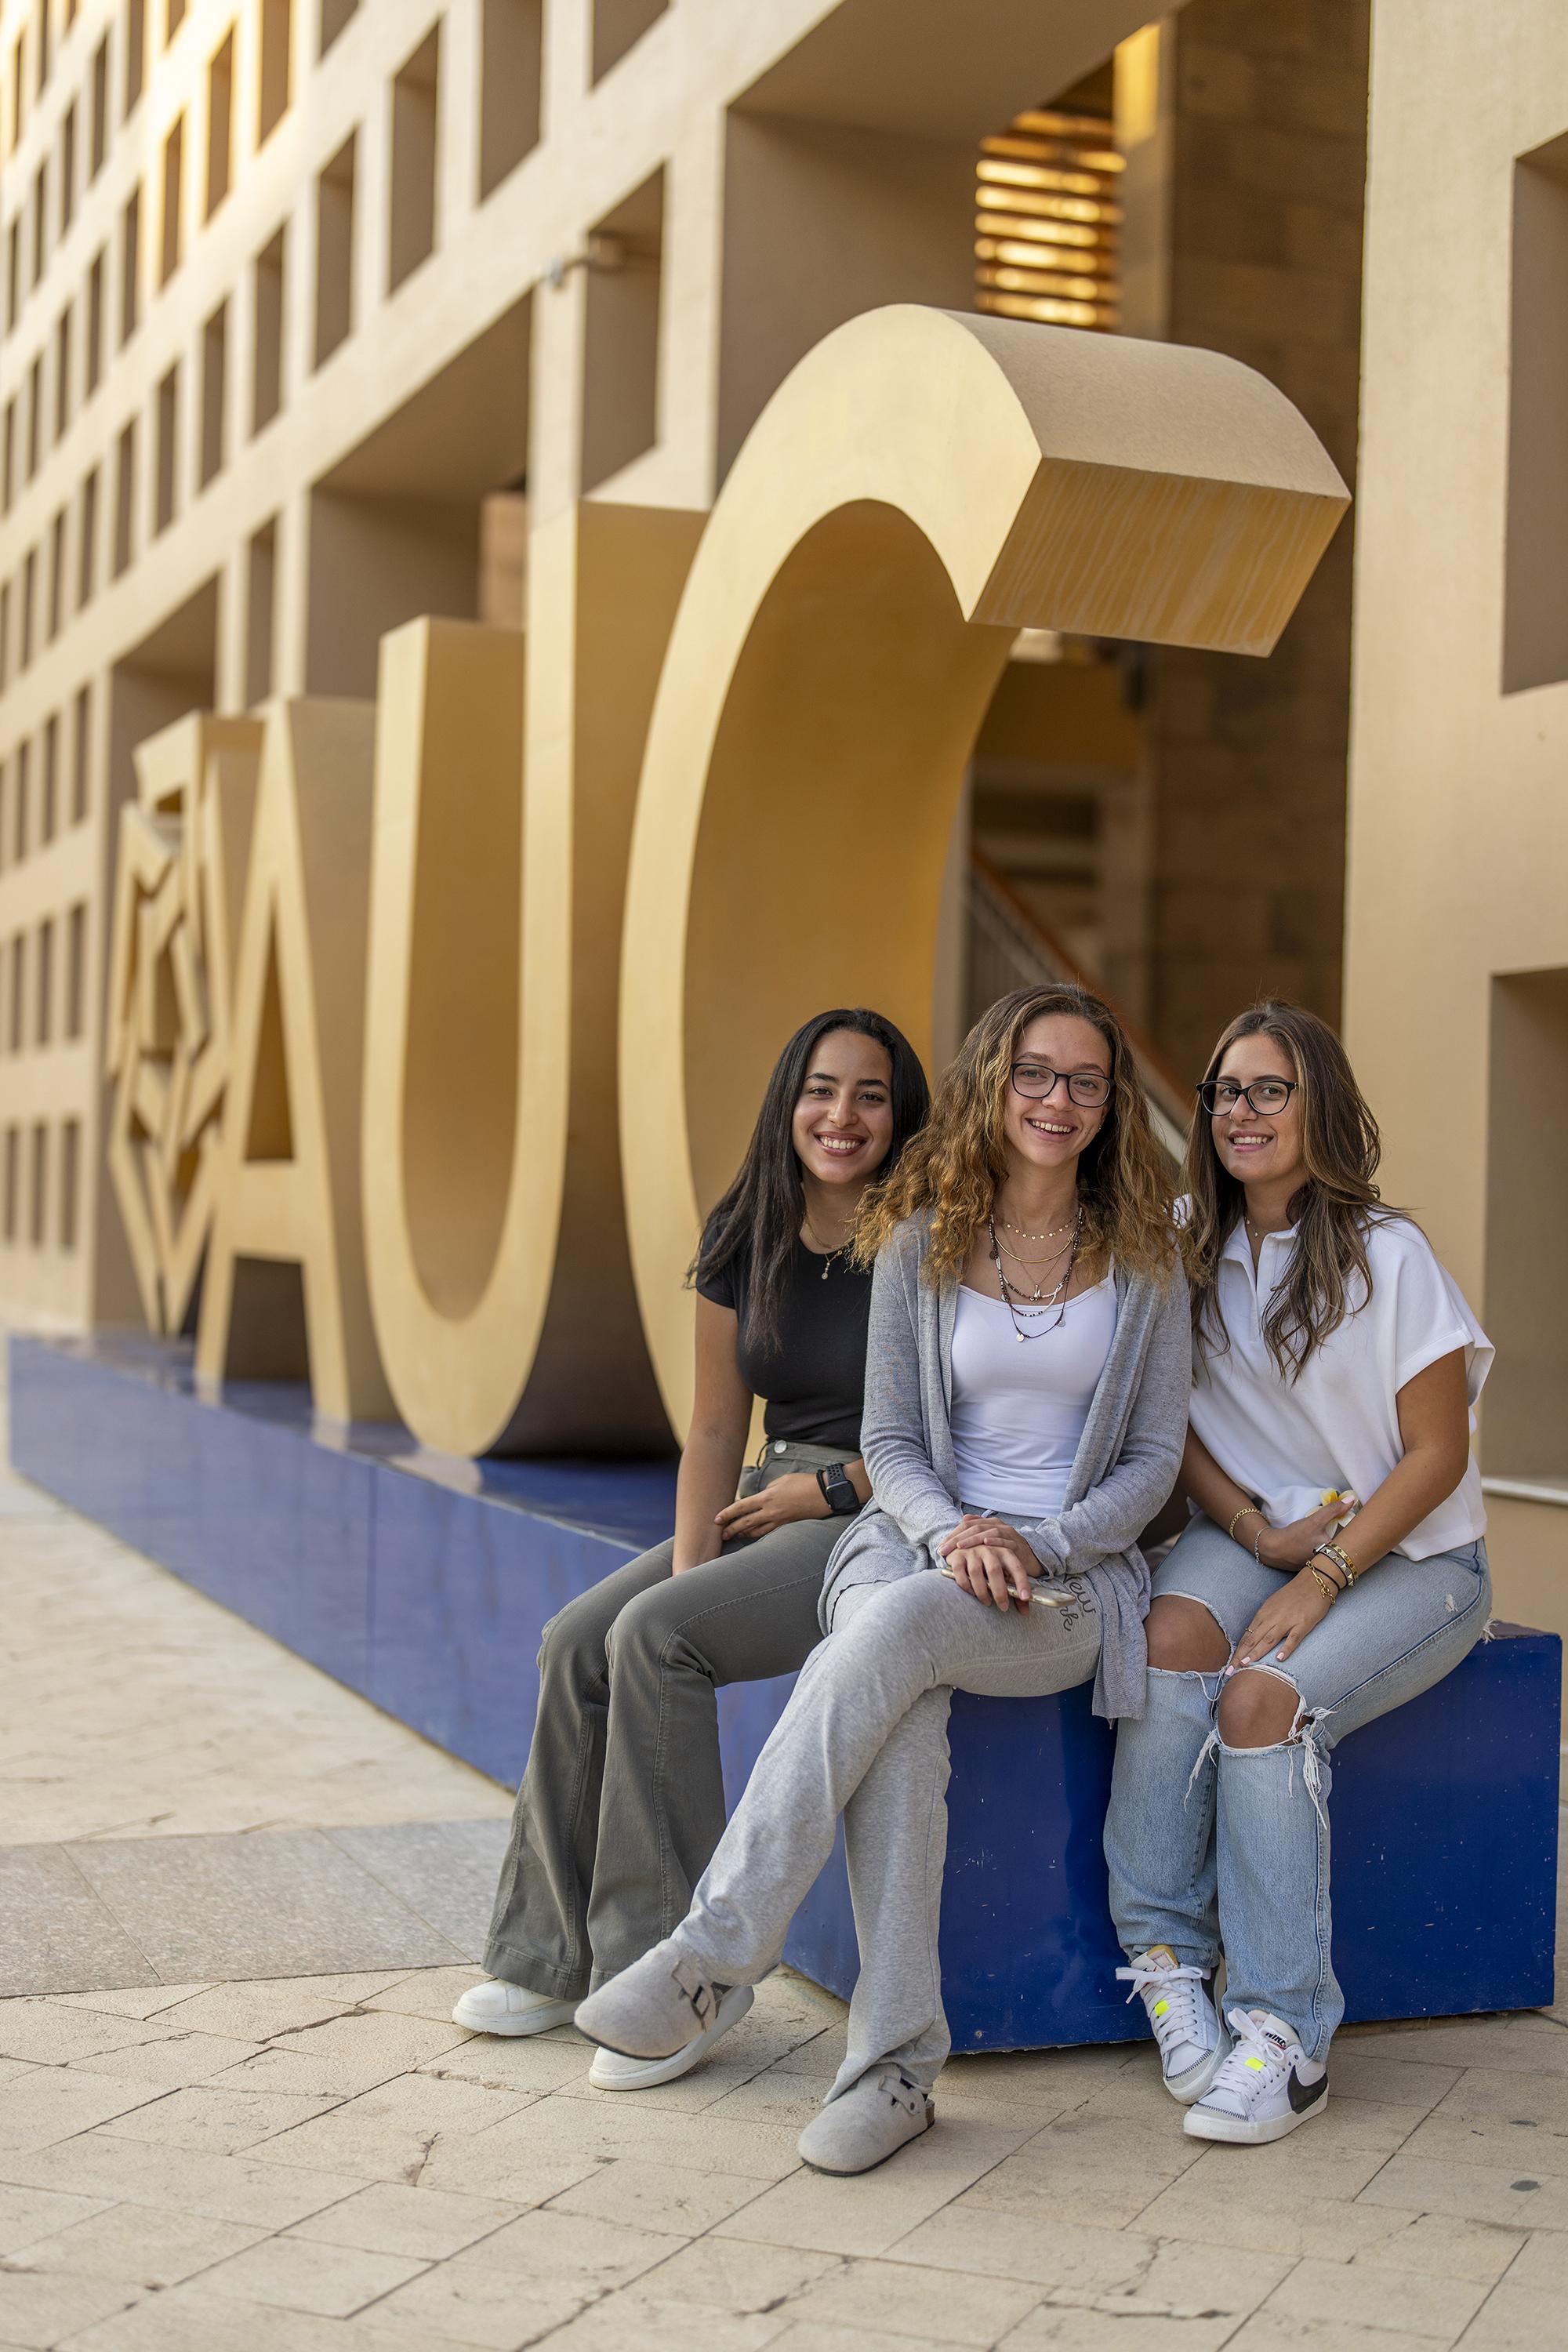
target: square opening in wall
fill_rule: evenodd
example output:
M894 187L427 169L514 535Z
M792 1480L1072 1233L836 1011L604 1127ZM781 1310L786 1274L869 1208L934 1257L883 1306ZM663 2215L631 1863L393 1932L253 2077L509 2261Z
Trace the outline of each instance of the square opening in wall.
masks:
M1516 161L1514 168L1511 297L1511 353L1503 608L1502 691L1507 694L1568 678L1568 132Z
M483 0L480 72L479 196L487 197L537 144L541 129L541 94L542 73L543 0Z
M591 230L587 240L582 472L582 489L590 490L652 447L657 442L665 175L660 169Z
M633 46L666 11L668 0L593 0L591 79L596 83Z
M392 146L388 254L388 291L393 291L433 252L436 244L439 140L440 26L435 26L395 78L392 91Z
M1491 990L1484 1326L1498 1352L1483 1400L1483 1465L1488 1474L1568 1488L1568 1354L1562 1337L1568 1321L1568 1234L1561 1213L1563 1171L1568 1149L1568 967L1494 978Z
M317 266L313 361L318 368L352 332L355 205L356 143L353 134L319 175L317 189Z

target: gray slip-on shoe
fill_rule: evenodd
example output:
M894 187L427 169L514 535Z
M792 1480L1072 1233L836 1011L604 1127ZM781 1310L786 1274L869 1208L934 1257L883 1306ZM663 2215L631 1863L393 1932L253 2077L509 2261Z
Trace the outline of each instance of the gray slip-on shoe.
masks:
M868 2073L840 2096L829 2102L802 2131L797 2144L800 2156L808 2168L822 2173L845 2176L862 2173L879 2166L931 2127L934 2120L934 2105L927 2091L909 2082L898 2067L889 2066Z
M722 1990L714 2021L698 2038L668 2058L647 2060L624 2057L601 2045L589 2070L589 2083L596 2089L619 2092L654 2087L679 2079L704 2063L721 2036L742 2019L754 2003L754 1990L750 1985L736 1985Z
M702 2038L716 2023L723 1990L707 1976L700 1964L679 1950L668 1938L590 1994L575 2010L574 2023L586 2037L626 2059L668 2060Z

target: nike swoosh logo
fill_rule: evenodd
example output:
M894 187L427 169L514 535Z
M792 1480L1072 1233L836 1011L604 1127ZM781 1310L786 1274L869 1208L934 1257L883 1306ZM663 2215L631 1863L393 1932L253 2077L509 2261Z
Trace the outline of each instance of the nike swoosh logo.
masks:
M1293 2067L1289 2077L1288 2091L1290 2106L1297 2114L1305 2112L1325 2095L1328 2087L1328 2076L1326 2072L1311 2085L1303 2084Z

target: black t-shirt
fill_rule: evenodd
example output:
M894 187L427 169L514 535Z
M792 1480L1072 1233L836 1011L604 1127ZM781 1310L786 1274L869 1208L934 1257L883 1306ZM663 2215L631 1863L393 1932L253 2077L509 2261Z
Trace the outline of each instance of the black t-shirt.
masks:
M713 1277L698 1281L699 1295L737 1313L737 1369L753 1393L765 1401L764 1428L769 1438L843 1448L847 1459L858 1454L871 1277L839 1255L825 1260L796 1237L779 1304L776 1342L757 1344L748 1339L745 1327L751 1273L749 1255L743 1253Z

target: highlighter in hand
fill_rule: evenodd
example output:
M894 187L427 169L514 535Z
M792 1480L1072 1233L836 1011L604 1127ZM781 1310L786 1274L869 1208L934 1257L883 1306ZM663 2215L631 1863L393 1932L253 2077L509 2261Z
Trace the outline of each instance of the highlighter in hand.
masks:
M1036 1604L1055 1608L1069 1606L1075 1597L1069 1592L1059 1592L1032 1588L1025 1597L1010 1591L1010 1597L1017 1605ZM941 1575L955 1581L953 1569L945 1562L941 1567Z

